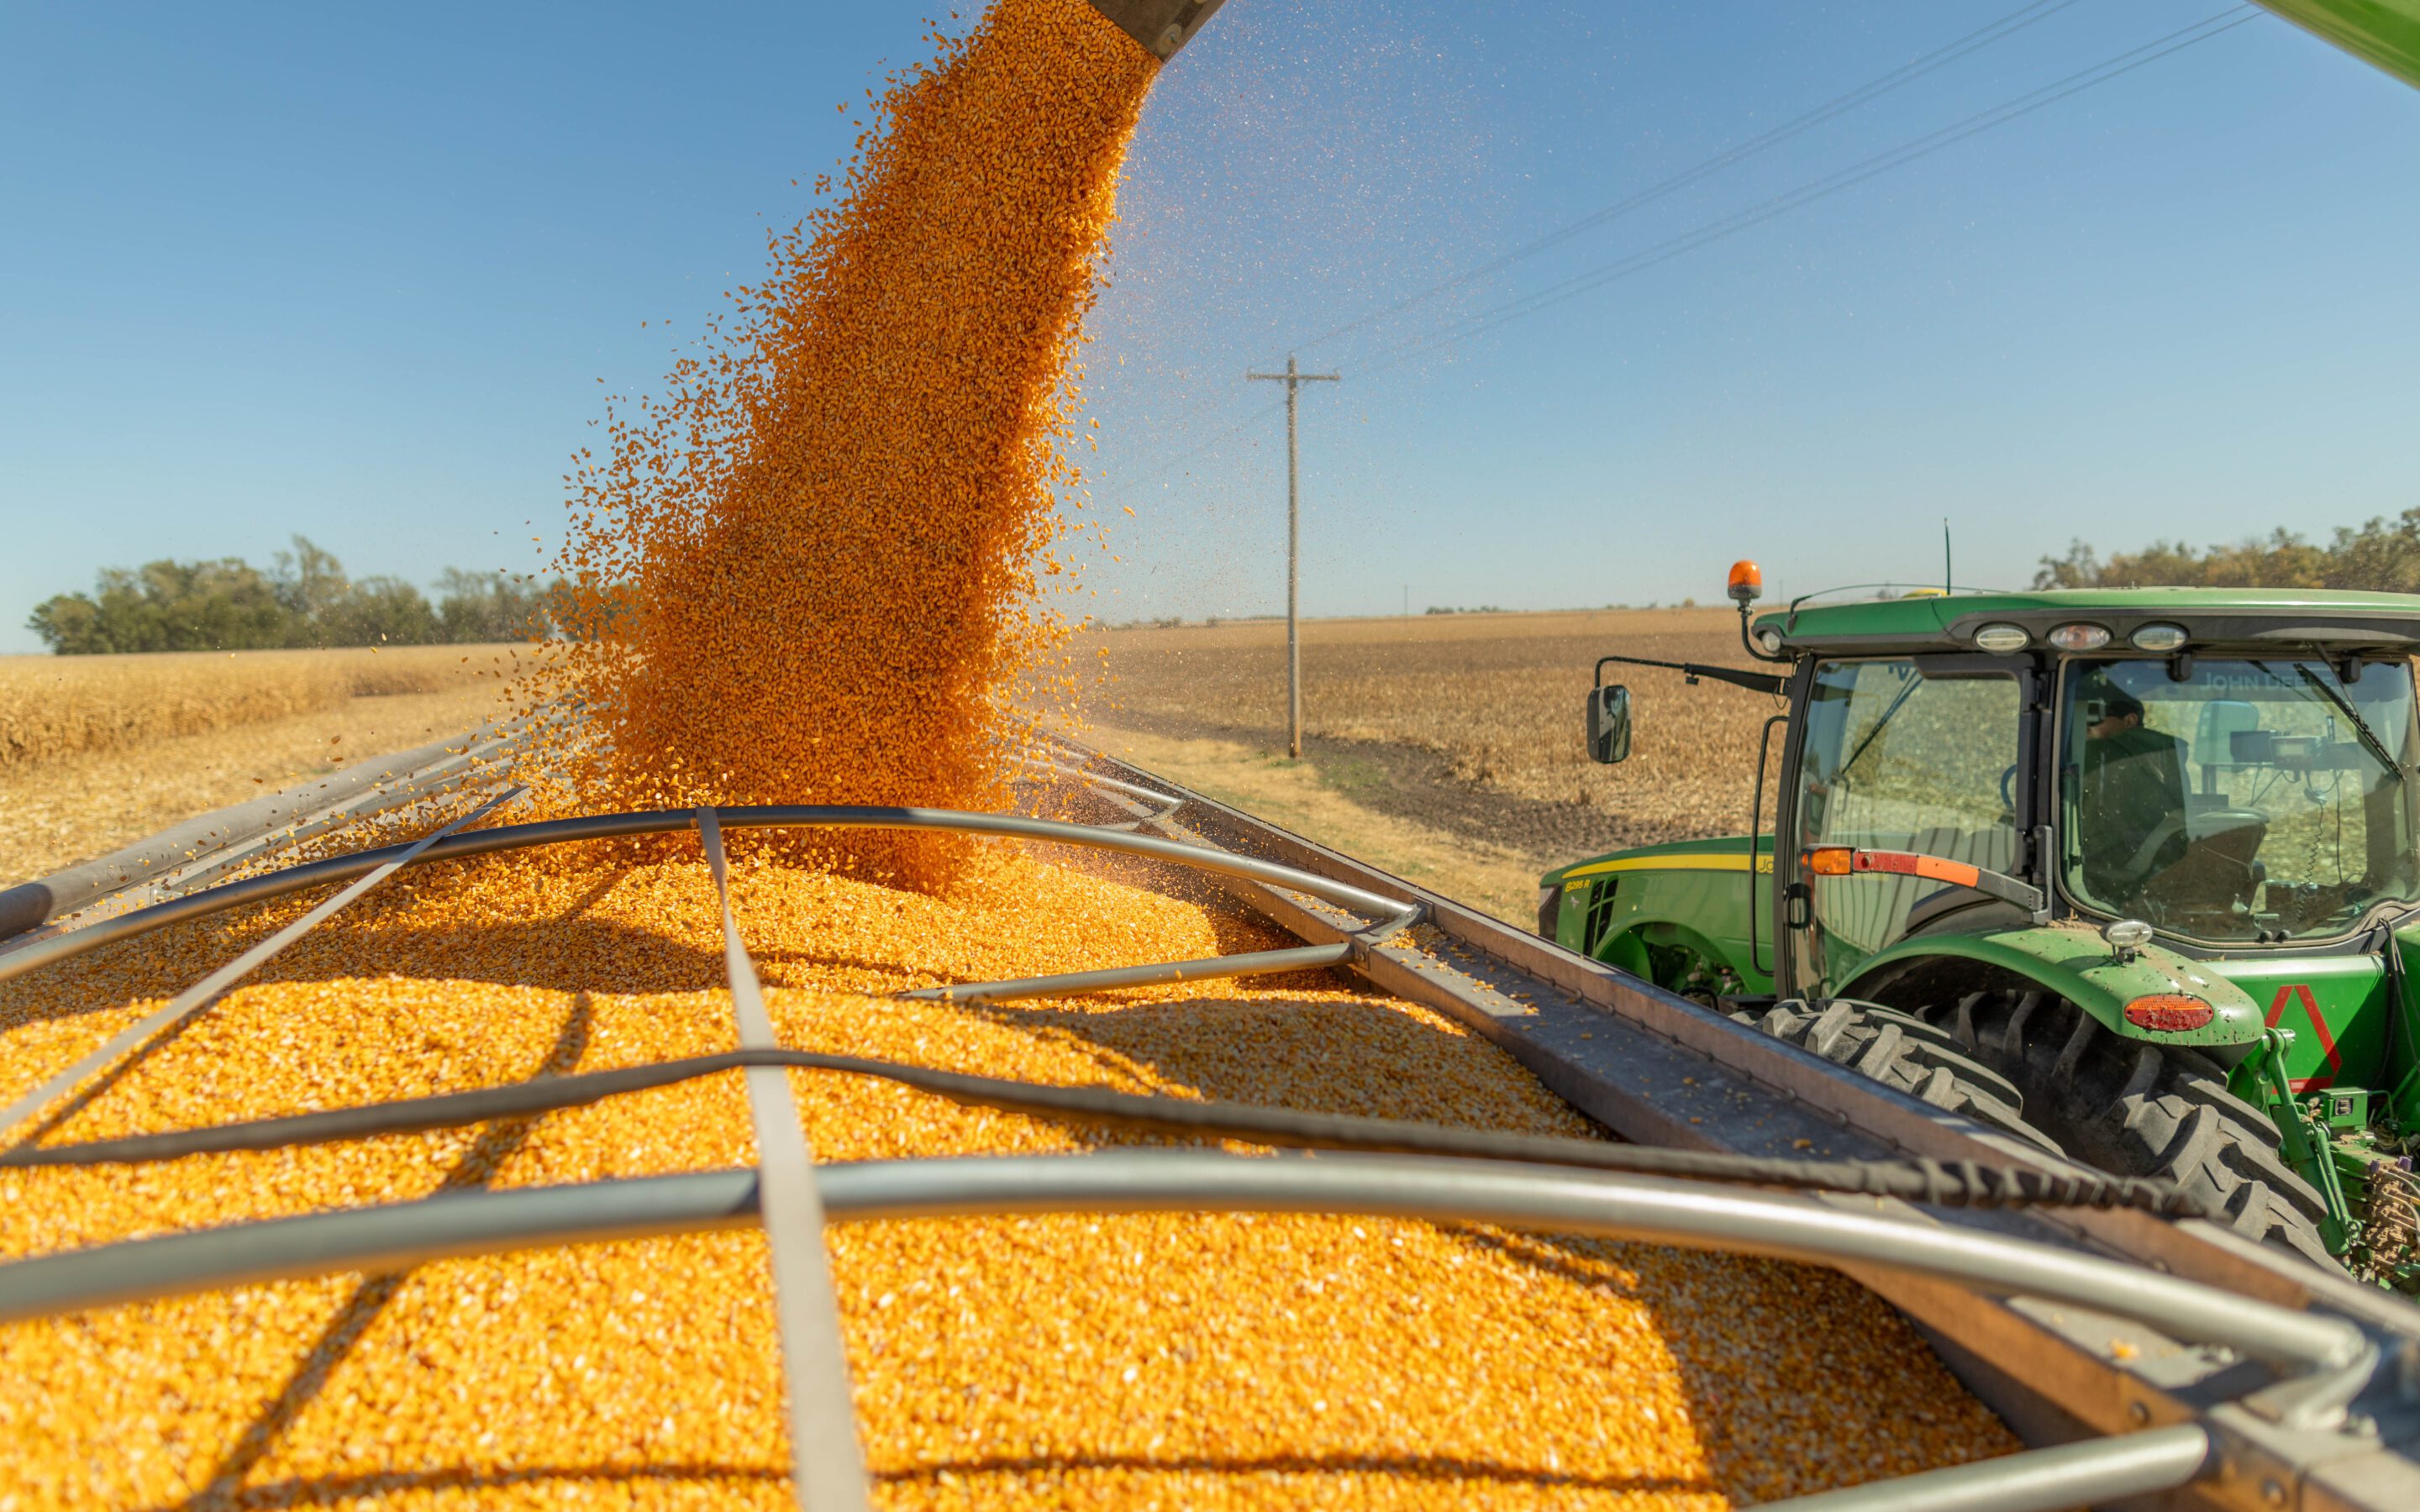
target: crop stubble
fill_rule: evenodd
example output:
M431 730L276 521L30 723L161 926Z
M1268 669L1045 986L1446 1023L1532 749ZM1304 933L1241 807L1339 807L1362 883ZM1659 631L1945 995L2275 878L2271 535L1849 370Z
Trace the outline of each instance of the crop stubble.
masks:
M37 877L116 849L193 816L375 757L464 733L499 708L499 673L516 664L517 647L466 645L390 649L0 659L0 885Z
M1748 665L1729 609L1652 609L1304 622L1303 718L1313 764L1361 752L1396 770L1404 813L1527 850L1540 860L1567 861L1594 849L1746 830L1760 731L1776 709L1770 699L1714 682L1687 687L1679 672L1617 666L1607 676L1634 689L1635 741L1629 761L1607 768L1587 759L1581 713L1597 656L1613 653L1734 666ZM1283 745L1285 728L1284 625L1268 622L1089 631L1083 650L1105 651L1111 678L1085 711L1096 728ZM1406 765L1387 758L1406 751L1428 759ZM1386 806L1386 794L1361 792L1362 801ZM1455 788L1482 801L1457 802Z

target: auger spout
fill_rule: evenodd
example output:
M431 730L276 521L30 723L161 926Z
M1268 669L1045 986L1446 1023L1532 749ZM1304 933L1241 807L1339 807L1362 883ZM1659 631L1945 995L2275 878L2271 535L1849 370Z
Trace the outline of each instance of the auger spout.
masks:
M1192 39L1225 0L1090 0L1095 8L1164 63Z

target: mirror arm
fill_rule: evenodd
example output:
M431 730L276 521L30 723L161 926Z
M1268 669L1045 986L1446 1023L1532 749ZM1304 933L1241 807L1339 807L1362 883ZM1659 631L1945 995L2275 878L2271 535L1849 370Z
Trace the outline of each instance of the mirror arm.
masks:
M1749 690L1778 697L1785 689L1788 682L1781 675L1711 665L1668 661L1616 655L1600 657L1595 667L1594 686L1602 687L1606 666L1616 664L1642 666L1683 671L1687 682L1694 684L1704 677Z

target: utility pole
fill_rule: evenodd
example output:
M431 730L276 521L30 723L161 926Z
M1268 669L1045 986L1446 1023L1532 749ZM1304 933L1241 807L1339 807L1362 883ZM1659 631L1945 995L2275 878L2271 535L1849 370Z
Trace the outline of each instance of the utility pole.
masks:
M1297 760L1301 755L1298 616L1298 560L1299 528L1297 394L1301 382L1341 381L1341 374L1301 374L1294 354L1289 354L1286 370L1280 374L1247 373L1248 380L1282 381L1286 386L1288 508L1287 624L1287 663L1289 756Z

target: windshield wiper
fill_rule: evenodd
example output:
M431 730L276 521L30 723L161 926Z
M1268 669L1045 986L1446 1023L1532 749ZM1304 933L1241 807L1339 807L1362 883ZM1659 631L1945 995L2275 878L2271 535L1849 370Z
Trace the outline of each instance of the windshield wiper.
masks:
M1850 771L1923 681L1922 675L1912 671L1912 674L1847 759L1835 769L1833 776L1835 781L1845 781Z
M2394 755L2344 695L2321 677L2314 674L2309 666L2298 660L2292 665L2309 686L2315 688L2347 717L2363 740L2389 771L2400 775L2405 771L2404 764ZM2257 660L2254 664L2265 671L2272 671Z

